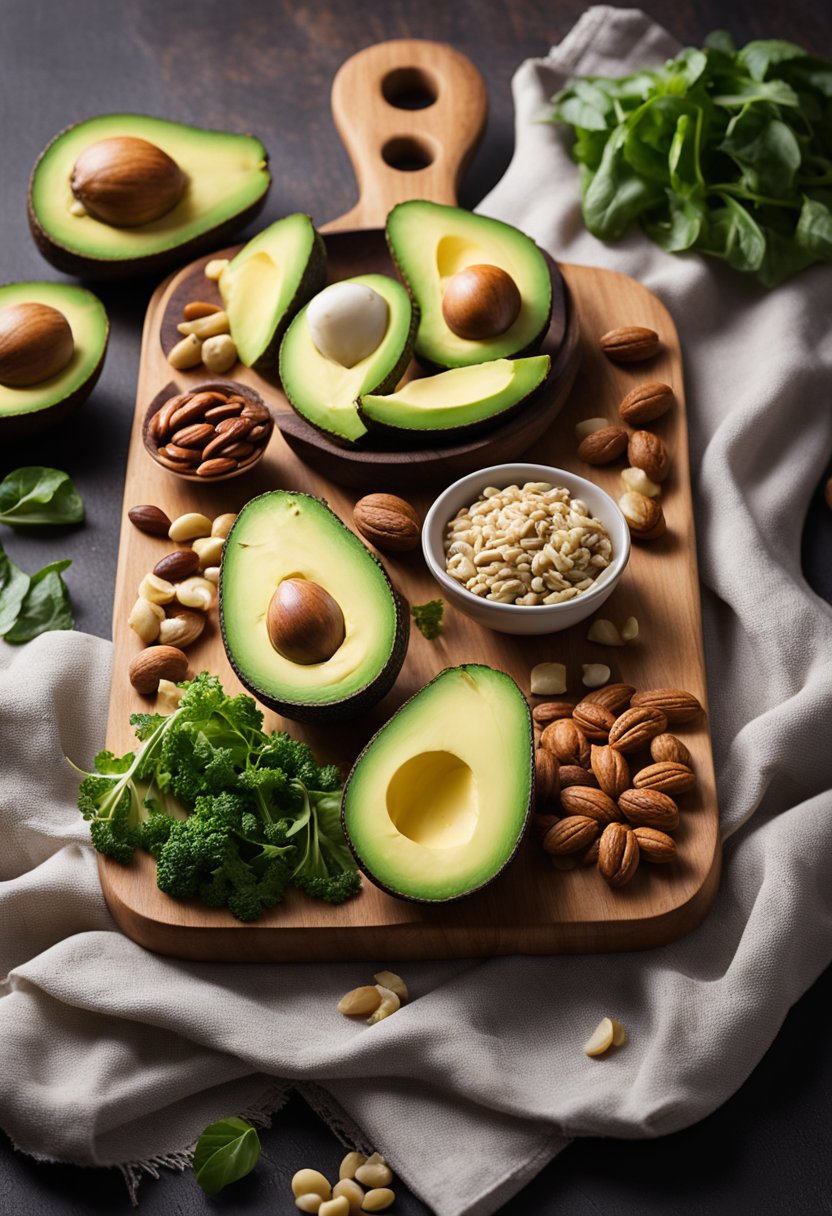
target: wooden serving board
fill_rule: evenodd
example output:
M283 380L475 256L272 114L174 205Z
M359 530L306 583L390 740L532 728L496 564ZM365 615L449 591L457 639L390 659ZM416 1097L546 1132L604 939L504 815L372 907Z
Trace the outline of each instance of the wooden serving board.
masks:
M557 872L536 843L526 840L516 861L487 889L456 904L432 907L394 900L365 880L360 896L335 908L294 893L253 925L243 925L229 914L168 898L155 887L154 860L142 853L128 868L99 857L103 891L115 919L127 935L150 949L179 957L236 961L380 960L640 949L674 940L700 923L716 894L720 860L717 803L707 720L677 729L694 757L698 789L682 799L677 862L659 867L642 866L632 883L618 892L607 887L594 869ZM592 268L562 265L574 316L578 370L573 389L559 415L533 449L533 460L580 472L618 498L620 465L590 470L576 459L575 423L598 414L617 421L617 404L630 388L649 378L672 385L679 404L655 425L672 452L672 469L662 496L669 531L660 540L634 547L629 567L601 614L618 622L634 614L641 624L638 641L613 650L586 641L587 623L548 637L524 638L492 633L449 607L442 637L430 643L414 630L398 684L380 705L353 724L322 728L301 726L266 712L266 729L281 728L307 740L323 760L349 765L365 741L401 703L446 666L475 661L506 670L528 691L530 668L540 660L566 663L570 696L580 698L582 663L606 662L614 679L640 687L673 686L690 690L707 706L681 354L675 325L664 307L648 290L627 276ZM197 372L172 374L160 340L171 301L199 263L163 282L151 300L146 319L135 414L128 459L114 610L114 659L107 746L119 752L133 747L129 713L153 706L130 686L126 668L141 644L126 622L141 579L172 546L138 532L126 518L131 505L156 503L172 518L193 509L211 516L238 509L255 494L278 487L319 494L349 526L358 492L347 491L302 462L276 429L262 463L242 478L213 485L186 484L154 463L142 447L142 420L147 404L169 383L175 392L203 379ZM391 203L412 195L451 203L455 178L443 185L426 170L373 185L373 203L359 204L349 223L377 228ZM384 78L415 64L455 79L456 53L432 43L387 43L364 52L363 80L372 66ZM645 324L661 334L662 351L647 364L613 365L600 352L596 338L608 329L625 324ZM438 593L419 552L382 558L393 581L411 603L422 603ZM214 612L204 636L189 650L192 672L207 669L219 675L228 691L241 690L226 659ZM275 387L240 366L229 376L257 388L276 411L288 408ZM422 489L408 495L423 515L433 496ZM396 491L394 479L372 488ZM370 174L358 173L363 192ZM335 109L343 134L345 117Z

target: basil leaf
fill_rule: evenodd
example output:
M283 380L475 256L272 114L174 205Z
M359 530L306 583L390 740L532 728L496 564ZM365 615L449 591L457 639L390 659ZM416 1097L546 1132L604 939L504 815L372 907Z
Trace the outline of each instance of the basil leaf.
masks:
M253 1170L260 1156L261 1148L258 1134L252 1125L238 1117L231 1117L209 1125L200 1136L195 1151L193 1164L197 1183L209 1196L216 1195L226 1186L242 1178Z
M801 210L796 233L796 240L801 249L810 254L816 259L827 262L832 262L832 210L822 202L806 197Z
M62 571L71 565L69 558L49 564L32 576L14 625L5 635L5 640L12 644L22 644L49 630L71 630L74 626L74 620L69 604L68 592L61 576Z
M30 578L15 565L0 546L0 637L6 634L14 624L19 614L20 608L30 584Z
M60 470L37 466L14 469L0 484L0 521L13 527L58 524L72 524L82 522L84 518L84 508L82 500L68 474Z
M719 145L720 150L726 153L745 171L744 180L753 193L778 197L787 197L801 162L801 151L797 139L790 127L778 117L772 117L772 107L751 104L745 108L729 122L726 135Z

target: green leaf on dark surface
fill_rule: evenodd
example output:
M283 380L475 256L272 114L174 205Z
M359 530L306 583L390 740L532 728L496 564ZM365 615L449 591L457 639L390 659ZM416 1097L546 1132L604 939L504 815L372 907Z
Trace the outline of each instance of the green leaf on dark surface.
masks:
M806 58L806 52L796 44L783 40L771 39L773 40L755 40L745 45L736 57L754 81L764 81L771 65L776 65L788 60Z
M199 1137L193 1160L196 1182L208 1196L216 1195L226 1186L248 1175L254 1168L259 1160L261 1149L258 1133L251 1124L237 1117L229 1117L208 1126Z
M820 201L806 198L802 206L796 234L797 243L803 251L815 259L832 263L832 209Z
M37 466L27 466L15 470L7 475L0 484L0 522L16 527L81 523L84 518L84 508L82 500L68 474L60 470Z
M0 637L4 636L12 627L17 619L31 579L15 565L0 545Z
M66 559L49 564L32 577L20 606L18 615L15 622L5 635L5 641L14 644L22 644L49 630L71 630L74 626L74 620L70 606L67 588L61 576L62 572L71 565L71 560Z

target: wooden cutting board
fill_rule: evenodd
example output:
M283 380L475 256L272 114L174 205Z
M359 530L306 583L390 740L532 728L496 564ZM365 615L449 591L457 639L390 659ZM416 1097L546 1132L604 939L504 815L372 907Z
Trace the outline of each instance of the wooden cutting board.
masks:
M677 862L660 868L642 865L632 883L618 892L608 888L594 869L557 872L535 842L526 840L515 863L486 890L458 904L430 907L394 900L365 880L360 897L334 908L291 892L284 903L249 926L225 913L168 898L155 885L153 859L141 853L129 867L98 858L104 895L117 923L130 937L150 949L184 958L238 961L372 960L642 949L671 941L700 924L716 893L720 860L717 801L707 720L677 729L692 753L698 789L682 799ZM507 671L528 691L530 668L540 660L566 663L570 695L580 698L582 663L606 662L614 679L640 687L672 686L688 689L707 705L681 353L673 320L649 290L626 276L593 268L561 265L573 313L577 376L565 406L533 449L533 460L580 472L618 498L620 465L590 470L576 459L575 422L600 415L616 421L618 402L644 379L664 381L674 388L678 406L655 425L671 450L673 465L662 496L669 531L660 540L635 546L628 569L601 613L619 623L634 614L640 623L640 638L623 648L609 649L586 641L587 623L543 638L518 638L487 631L450 608L441 638L429 643L415 629L401 675L387 699L357 722L326 728L300 726L266 712L266 729L285 729L310 743L322 760L348 765L363 744L400 704L446 666L477 661ZM133 747L129 713L153 706L130 687L127 666L142 644L126 623L140 580L172 546L138 532L126 519L129 507L152 502L172 517L193 509L209 516L239 509L252 496L275 487L318 493L349 526L359 491L345 490L302 462L276 429L261 465L237 480L202 486L182 482L150 460L142 445L141 426L146 405L169 383L183 390L201 378L198 372L172 373L160 339L171 299L203 263L195 263L165 281L151 299L146 319L135 413L128 458L113 620L114 658L107 746L119 752ZM332 91L339 129L345 134L344 83L357 79L374 100L365 107L375 116L389 78L429 87L465 116L463 140L420 172L380 168L379 148L389 145L392 119L385 110L372 156L354 133L344 139L358 166L363 201L333 228L356 227L356 248L360 248L362 228L379 228L391 203L412 196L453 203L455 184L484 120L484 90L473 66L448 48L423 42L396 42L370 48L344 65ZM647 364L613 365L600 352L596 338L611 327L644 324L661 334L662 351ZM382 557L393 581L412 604L432 599L438 591L418 553ZM189 651L192 672L207 669L219 675L228 691L241 691L224 654L215 611L203 637ZM276 411L289 408L278 389L241 365L230 375L257 388ZM429 130L431 147L440 146L449 115ZM422 514L433 496L423 491L409 494ZM372 487L396 491L396 483Z

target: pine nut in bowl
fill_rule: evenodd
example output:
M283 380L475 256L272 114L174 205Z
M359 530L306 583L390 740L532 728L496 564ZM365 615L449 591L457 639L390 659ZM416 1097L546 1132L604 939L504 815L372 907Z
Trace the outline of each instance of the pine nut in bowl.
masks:
M625 518L614 500L594 483L566 470L538 464L509 463L480 470L453 483L434 502L423 524L422 544L425 560L446 599L476 622L495 631L523 635L542 635L567 629L591 615L609 598L626 566L630 552L630 534Z
M142 431L145 449L154 461L181 479L201 484L227 480L245 473L260 461L268 445L274 426L273 415L259 394L253 389L241 383L217 380L198 384L181 393L175 384L169 384L152 400L145 414Z

